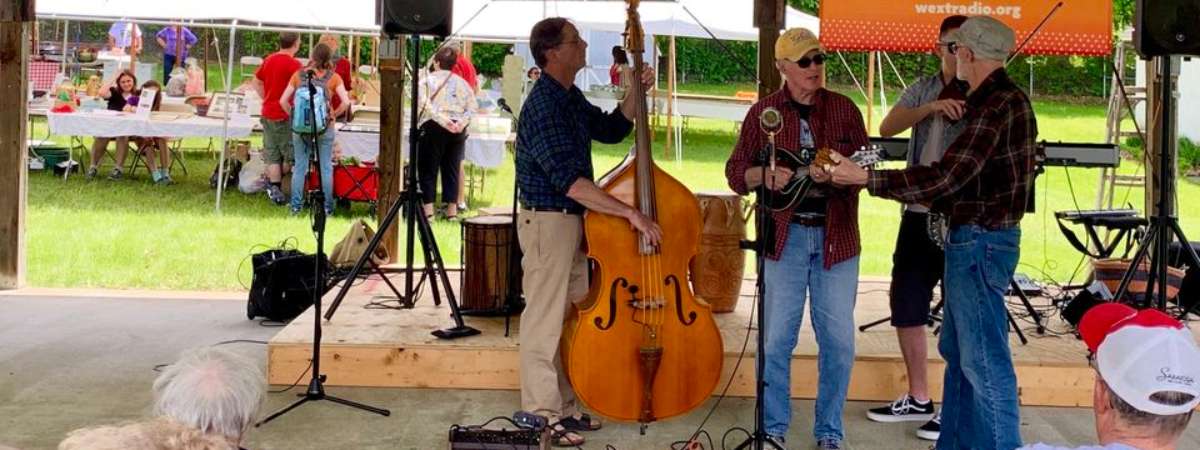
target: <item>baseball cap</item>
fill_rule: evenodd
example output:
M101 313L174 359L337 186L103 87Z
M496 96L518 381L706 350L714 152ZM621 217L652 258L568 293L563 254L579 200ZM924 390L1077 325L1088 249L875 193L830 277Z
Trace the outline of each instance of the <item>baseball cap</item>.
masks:
M824 50L815 34L806 28L799 27L786 30L777 40L775 46L775 55L777 59L783 59L794 62L798 61L807 53L813 50L818 50L824 53Z
M1128 404L1141 411L1163 416L1187 413L1200 404L1200 350L1190 330L1177 320L1160 311L1152 309L1137 310L1124 304L1104 303L1093 308L1083 315L1078 328L1080 335L1095 356L1097 370L1111 390ZM1151 397L1156 393L1172 391L1190 394L1194 398L1183 404L1175 405L1161 402Z
M952 31L947 35L946 40L956 42L969 48L980 58L999 61L1003 61L1007 59L1015 46L1015 34L1012 29L998 20L988 16L972 16L962 23L958 29Z

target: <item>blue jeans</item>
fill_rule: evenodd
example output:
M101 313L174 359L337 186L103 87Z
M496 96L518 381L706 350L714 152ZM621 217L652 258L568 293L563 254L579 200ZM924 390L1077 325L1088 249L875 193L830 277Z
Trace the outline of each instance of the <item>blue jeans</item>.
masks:
M818 392L815 407L814 437L844 439L842 415L854 359L854 330L853 314L858 284L859 260L857 256L825 270L823 264L824 228L792 225L779 261L766 260L764 275L766 283L765 302L765 391L764 402L765 430L769 435L786 436L791 417L790 374L793 350L797 342L807 296L811 296L811 315L818 348Z
M293 133L293 153L295 163L291 183L291 208L296 209L302 208L305 191L304 187L310 165L311 141L311 136ZM318 137L318 163L320 167L321 183L326 211L334 210L332 150L335 133L334 129L330 128Z
M1017 227L991 231L978 226L966 225L952 228L946 243L945 266L946 300L938 349L946 363L941 431L936 447L940 449L995 449L1010 450L1021 446L1017 386L1008 340L1008 323L1004 296L1019 260L1020 231Z

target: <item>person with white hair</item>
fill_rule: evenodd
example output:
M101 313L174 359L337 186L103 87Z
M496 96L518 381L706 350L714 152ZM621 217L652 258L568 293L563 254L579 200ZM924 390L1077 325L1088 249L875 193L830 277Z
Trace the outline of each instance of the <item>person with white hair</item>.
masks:
M1200 401L1200 350L1190 330L1177 320L1158 310L1148 309L1138 311L1124 304L1106 303L1092 308L1080 319L1079 332L1090 351L1089 360L1096 373L1094 385L1093 404L1099 446L1074 447L1080 450L1166 450L1177 448L1177 441L1187 427L1194 410ZM1030 450L1068 450L1039 443L1022 448Z
M266 389L265 377L257 362L224 347L201 347L185 351L176 362L165 368L153 384L155 418L147 421L119 425L92 427L74 431L59 445L59 450L234 450L239 448L252 424L265 397Z
M185 352L178 361L165 369L156 380L153 387L155 401L154 408L156 415L166 417L211 435L222 436L235 446L241 443L246 432L251 426L265 397L266 387L265 376L256 362L227 348L219 347L202 347Z

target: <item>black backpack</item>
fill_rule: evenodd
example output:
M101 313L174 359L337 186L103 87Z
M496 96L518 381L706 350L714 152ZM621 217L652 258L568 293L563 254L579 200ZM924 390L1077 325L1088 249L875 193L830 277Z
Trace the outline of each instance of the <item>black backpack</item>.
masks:
M322 254L321 259L322 274L315 277L316 256L302 253L297 250L272 249L252 256L253 275L247 308L247 315L249 319L260 317L278 321L287 321L296 317L313 304L314 292L319 290L321 296L330 289L328 259Z

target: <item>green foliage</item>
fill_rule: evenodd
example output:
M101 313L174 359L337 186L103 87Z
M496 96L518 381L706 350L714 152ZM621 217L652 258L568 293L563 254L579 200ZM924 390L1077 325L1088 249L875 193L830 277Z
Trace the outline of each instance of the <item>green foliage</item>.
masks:
M1178 148L1178 158L1180 173L1189 173L1200 169L1200 146L1189 139L1185 137L1179 139Z
M788 5L801 11L815 15L818 13L820 0L787 0Z
M681 82L715 83L746 82L754 80L757 57L757 44L753 42L729 41L717 41L709 39L689 38L676 38L676 62ZM669 48L669 37L656 37L656 43L661 49Z
M502 73L503 63L504 58L508 53L512 46L508 44L477 43L472 46L472 62L479 73L491 78L499 77Z

